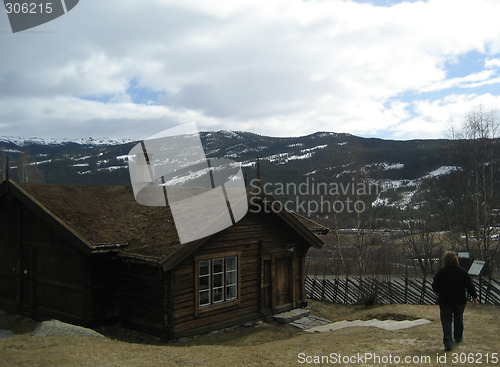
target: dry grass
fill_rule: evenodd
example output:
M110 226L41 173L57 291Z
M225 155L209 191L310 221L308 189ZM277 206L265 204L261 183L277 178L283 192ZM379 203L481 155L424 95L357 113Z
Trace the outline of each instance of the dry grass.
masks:
M222 334L201 336L191 341L183 343L159 345L143 344L113 340L109 338L81 337L31 337L30 333L20 334L8 339L0 340L0 366L215 366L298 366L298 353L304 353L308 356L324 356L334 353L350 356L360 353L373 353L379 356L430 356L431 364L419 363L432 366L477 365L472 363L458 364L450 363L454 353L483 353L482 366L499 365L485 362L486 353L500 353L500 321L497 317L500 307L488 305L468 306L465 313L465 342L451 352L443 353L438 307L423 305L387 305L368 308L363 306L341 305L319 302L311 302L312 314L334 321L375 318L410 319L429 318L433 323L404 330L388 331L372 327L368 328L354 327L328 333L308 334L290 326L274 324L268 327L244 327ZM447 363L437 363L435 358L447 355ZM393 363L388 365L398 366L419 364ZM385 365L368 361L365 365ZM334 363L329 365L359 365ZM322 365L313 363L304 365Z

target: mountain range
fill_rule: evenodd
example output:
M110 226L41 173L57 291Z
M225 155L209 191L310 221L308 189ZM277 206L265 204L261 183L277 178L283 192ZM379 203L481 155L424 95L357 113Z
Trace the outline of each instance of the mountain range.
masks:
M208 158L226 158L238 161L247 177L247 185L254 185L258 160L262 179L276 196L290 197L293 193L276 190L291 185L329 183L358 184L361 178L378 186L376 197L372 197L372 206L401 209L416 204L415 194L423 181L446 175L456 169L451 158L449 140L422 140L400 141L364 138L348 134L320 132L305 136L280 138L257 135L253 133L236 131L200 132L202 144ZM128 140L92 139L64 140L31 138L0 137L0 160L9 155L10 176L19 181L23 180L22 171L32 171L31 180L57 184L84 185L123 185L130 184L127 155L137 142ZM4 170L5 163L1 163L0 170Z

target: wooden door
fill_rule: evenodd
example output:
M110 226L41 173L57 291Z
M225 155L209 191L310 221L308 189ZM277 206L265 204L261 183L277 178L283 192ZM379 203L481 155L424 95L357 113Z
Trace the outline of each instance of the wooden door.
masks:
M262 290L261 311L264 312L272 309L272 305L272 270L271 261L272 260L268 259L263 261L262 284Z
M275 308L292 302L292 289L290 280L291 278L291 257L282 257L280 258L276 258L275 264L276 278L275 277L276 285L276 296L275 294L276 303Z
M20 283L21 289L20 296L20 305L24 311L30 313L33 305L33 285L32 287L33 279L33 260L33 247L28 245L24 245L20 248L22 249L21 262L21 266Z

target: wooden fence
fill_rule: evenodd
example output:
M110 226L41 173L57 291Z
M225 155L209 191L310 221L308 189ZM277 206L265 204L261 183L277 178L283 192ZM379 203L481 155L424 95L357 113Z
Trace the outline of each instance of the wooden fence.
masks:
M436 297L431 289L432 277L428 278L416 278L400 277L382 280L376 277L368 277L360 279L359 277L318 277L306 276L305 283L307 297L311 299L331 301L330 302L347 304L366 303L392 304L396 303L407 304L436 304ZM479 303L500 305L500 281L494 279L474 278L473 282L478 292Z

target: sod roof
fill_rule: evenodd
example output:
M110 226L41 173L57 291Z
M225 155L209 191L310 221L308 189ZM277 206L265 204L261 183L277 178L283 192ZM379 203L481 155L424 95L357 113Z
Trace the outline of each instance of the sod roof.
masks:
M9 181L12 186L19 189L26 196L68 226L70 230L92 246L115 245L122 245L121 254L136 255L161 259L176 258L186 251L190 251L203 243L203 239L186 244L180 243L172 214L168 206L158 207L145 206L136 202L131 186L73 186L65 185L16 183ZM329 230L313 221L290 212L276 214L315 247L323 242L315 235L324 234ZM1 185L5 188L6 181Z
M94 245L109 244L128 244L124 252L141 254L147 256L162 257L181 246L169 207L151 207L138 204L135 199L131 186L79 186L36 184L21 184L19 185L51 212L63 221L82 237Z

